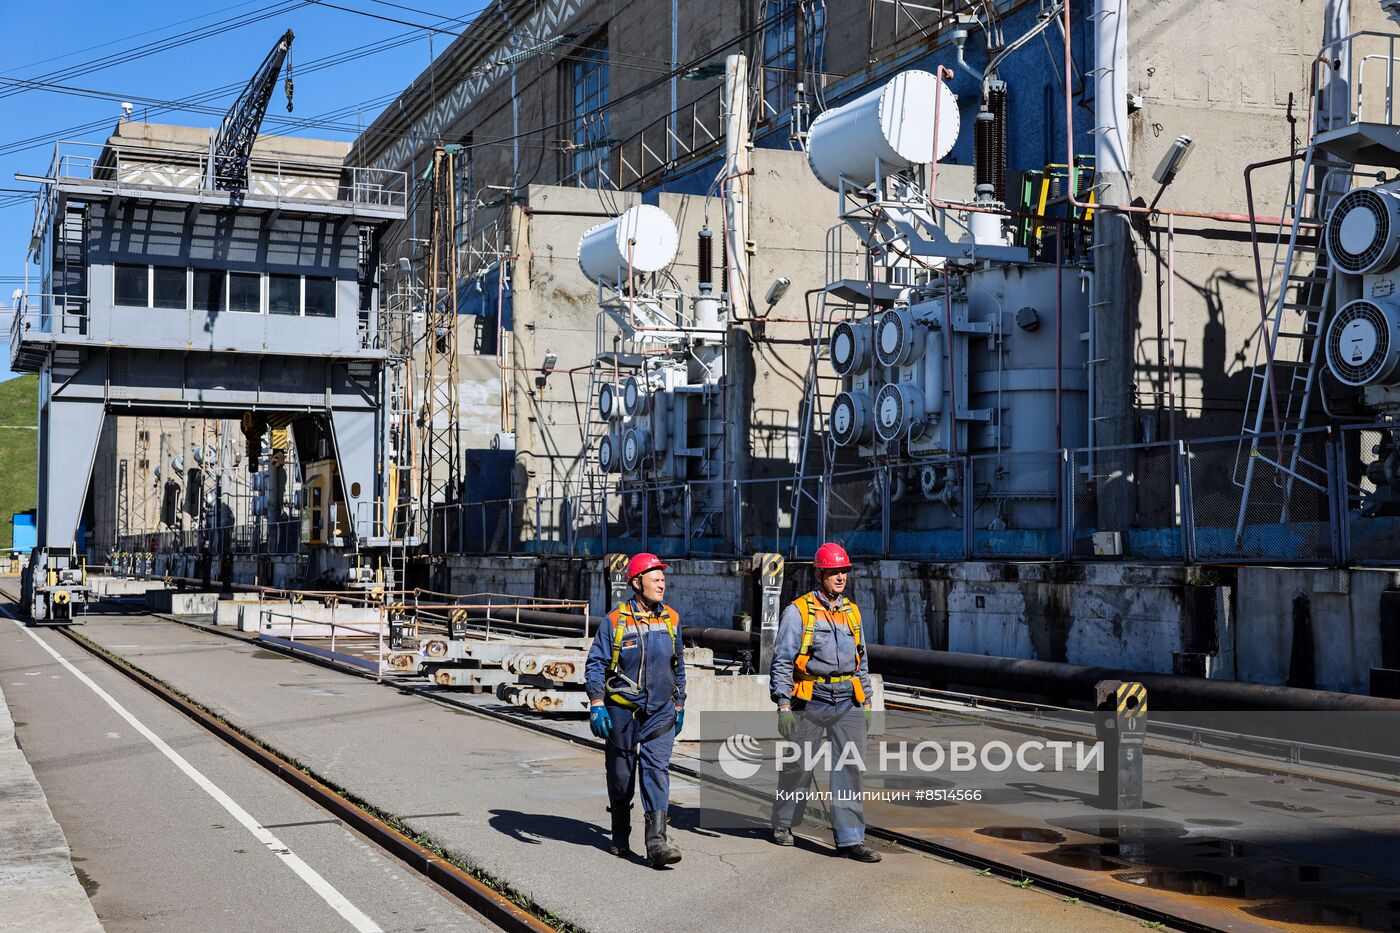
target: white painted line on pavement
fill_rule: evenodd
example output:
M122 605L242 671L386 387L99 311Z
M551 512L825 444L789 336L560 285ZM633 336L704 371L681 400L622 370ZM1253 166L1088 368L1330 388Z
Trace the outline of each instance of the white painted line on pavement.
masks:
M141 722L105 691L20 621L11 619L18 627L79 680L93 691L122 718L143 736L262 843L360 933L384 933L379 926L350 902L332 885L258 822L222 790Z

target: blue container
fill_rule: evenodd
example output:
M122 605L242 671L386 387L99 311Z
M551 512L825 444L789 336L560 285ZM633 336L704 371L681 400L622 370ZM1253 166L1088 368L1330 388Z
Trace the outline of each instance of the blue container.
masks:
M12 543L11 550L23 553L28 553L37 545L37 534L36 513L33 509L28 511L13 513L12 520Z

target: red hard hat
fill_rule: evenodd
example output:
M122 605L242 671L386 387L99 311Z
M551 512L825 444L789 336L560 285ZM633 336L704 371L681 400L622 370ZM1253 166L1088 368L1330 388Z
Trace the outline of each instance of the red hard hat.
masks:
M832 542L828 542L819 547L815 555L814 564L816 570L847 569L851 568L851 561L845 549L839 544Z
M648 552L641 552L632 557L627 566L626 575L629 582L640 575L656 569L666 570L668 565L661 561L655 554Z

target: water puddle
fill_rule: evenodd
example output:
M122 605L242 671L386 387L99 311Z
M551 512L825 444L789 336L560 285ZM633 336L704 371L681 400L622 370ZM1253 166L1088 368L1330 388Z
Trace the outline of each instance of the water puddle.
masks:
M1030 827L987 827L976 830L977 834L999 839L1022 842L1049 844L1066 842L1066 838L1063 834L1050 829Z
M1301 804L1284 801L1266 800L1249 801L1252 805L1294 813L1307 814L1320 813L1324 811L1317 808Z
M1098 872L1119 870L1125 867L1125 863L1117 858L1110 857L1109 849L1115 851L1119 848L1115 845L1086 844L1061 846L1046 852L1035 853L1033 857L1061 866L1079 870Z
M1051 820L1051 825L1068 830L1109 839L1160 837L1176 838L1185 835L1185 828L1168 820L1123 815L1075 817Z
M1116 880L1129 884L1186 895L1241 899L1251 899L1259 896L1259 892L1248 889L1244 879L1210 871L1196 870L1146 869L1119 873L1111 876Z
M1372 931L1400 931L1400 902L1391 901L1367 904L1347 905L1322 902L1291 902L1267 904L1245 908L1245 912L1262 920L1307 926L1322 926L1358 929Z

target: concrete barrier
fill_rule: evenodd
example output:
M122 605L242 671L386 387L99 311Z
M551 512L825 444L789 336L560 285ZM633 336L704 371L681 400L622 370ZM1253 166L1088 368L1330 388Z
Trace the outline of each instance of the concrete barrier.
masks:
M736 734L743 733L760 740L779 738L776 707L770 698L768 675L721 675L687 678L686 718L678 741L723 741ZM870 735L879 734L883 728L885 703L882 677L871 674L873 714Z
M146 607L155 612L177 615L213 615L220 598L218 592L189 592L166 589L146 591Z
M232 627L242 630L241 621L246 612L255 617L263 601L256 598L236 598L232 599L219 599L215 611L215 625ZM252 624L256 625L256 617Z

